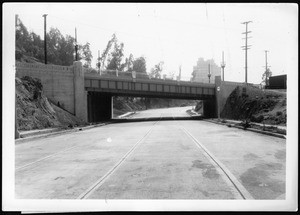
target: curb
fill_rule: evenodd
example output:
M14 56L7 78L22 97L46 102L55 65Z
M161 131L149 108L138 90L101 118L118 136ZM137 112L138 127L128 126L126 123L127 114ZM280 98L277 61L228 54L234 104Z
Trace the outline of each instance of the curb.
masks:
M119 119L121 119L125 117L128 117L135 114L137 112L128 112L122 115L118 116Z
M86 130L97 127L103 126L112 123L110 122L106 122L108 123L104 123L93 125L88 126L84 127L79 127L71 129L58 131L54 132L56 131L40 134L41 135L34 135L34 134L30 136L22 138L16 139L15 140L15 144L20 144L25 142L34 140L42 138L45 138L51 136L59 135L67 133L76 132ZM37 131L36 133L38 133Z
M28 138L26 137L41 135L50 133L62 131L62 130L58 128L54 128L50 130L48 130L42 131L44 130L34 131L29 133L25 133L25 134L21 132L19 132L20 138Z
M211 120L205 120L205 121L221 125L227 125L225 126L231 125L231 127L232 127L245 130L246 131L250 131L258 133L267 135L276 137L286 139L286 136L284 135L279 134L271 132L258 130L257 129L249 128L244 129L244 127L233 124L223 123L218 122Z
M185 112L191 116L202 116L202 115L198 113L193 110L190 109Z

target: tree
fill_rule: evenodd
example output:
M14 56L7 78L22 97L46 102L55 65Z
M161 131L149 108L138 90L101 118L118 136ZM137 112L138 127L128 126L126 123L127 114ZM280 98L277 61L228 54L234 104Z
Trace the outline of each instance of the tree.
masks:
M110 58L108 60L108 64L106 69L111 70L117 70L121 71L122 67L122 66L121 62L124 55L123 52L124 44L122 43L120 44L119 45L117 41L114 44L114 49L110 55Z
M134 58L132 54L130 54L128 58L125 59L125 63L122 64L120 69L122 70L120 71L124 71L124 70L128 72L134 71L133 70L133 64Z
M108 56L110 51L113 44L117 42L117 38L115 34L113 34L111 39L108 42L106 48L103 52L100 58L100 64L103 69L106 65L106 61L107 57Z
M170 71L168 75L170 79L172 79L173 80L175 76L176 71L175 73L175 71Z
M91 68L91 62L93 57L90 49L90 43L88 42L84 45L79 45L79 51L80 55L84 61L84 63L83 67L87 68Z
M50 31L46 34L47 40L47 54L48 62L51 64L61 65L68 66L73 64L75 57L75 38L69 35L63 36L60 31L56 28L50 28ZM25 26L20 19L16 15L16 59L20 61L23 56L28 56L32 57L41 62L44 62L44 42L41 37L33 32L29 32ZM83 56L79 56L80 60Z
M146 71L146 61L144 57L142 57L144 56L140 57L134 60L133 63L133 68L132 66L133 71L135 71L141 73L146 73L144 74L148 73Z
M74 61L75 57L75 46L74 48L75 42L75 38L69 35L66 35L65 39L63 36L60 42L60 48L58 51L58 56L60 60L61 65L66 66L72 65ZM81 56L79 56L79 61L81 58Z
M15 44L16 48L15 52L15 56L17 60L21 60L24 54L34 57L33 54L38 52L37 50L38 48L33 46L32 36L34 36L34 39L37 39L36 35L33 35L29 33L26 27L20 19L16 15L16 27Z
M152 78L159 78L160 80L161 76L161 73L163 69L163 65L164 63L165 62L161 61L159 63L154 66L154 68L152 68L150 74L148 75Z
M270 69L268 67L267 70L263 73L262 78L262 84L266 85L264 86L269 86L269 77L273 76L272 75L272 73Z
M41 61L43 61L44 57L43 46L43 42L40 37L41 36L37 35L33 32L30 33L31 43L31 47L28 51L32 54L31 55Z
M47 34L46 36L47 38L47 58L49 62L57 65L61 65L61 61L59 58L59 52L58 54L61 45L60 42L61 39L62 41L63 36L59 30L58 28L50 28L50 30Z

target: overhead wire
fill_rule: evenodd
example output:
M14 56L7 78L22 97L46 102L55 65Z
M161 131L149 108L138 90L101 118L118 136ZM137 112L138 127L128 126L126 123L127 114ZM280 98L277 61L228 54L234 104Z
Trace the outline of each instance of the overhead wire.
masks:
M94 24L86 23L79 21L79 22L56 16L50 15L53 17L59 20L64 20L70 23L73 23L77 25L84 25L82 26L98 29L109 32L114 33L121 34L125 34L131 37L143 38L150 39L158 39L161 53L161 56L164 57L164 50L162 46L162 40L165 42L172 42L172 41L181 44L186 45L188 41L178 38L174 40L170 41L168 38L163 38L162 39L161 34L158 29L157 31L157 35L158 35L156 38L152 36L144 35L139 33L139 34L123 31L116 30L111 28L105 28ZM228 29L229 28L224 25L221 27L212 26L210 22L209 11L209 10L206 3L205 5L206 13L207 24L206 25L207 28L209 24L209 26L208 30L210 39L211 53L212 58L214 58L214 49L213 45L211 28L214 28L223 29L226 33ZM158 18L160 18L164 19L170 22L175 22L188 23L192 25L203 27L205 26L198 23L188 22L189 21L184 21L177 19L172 19L159 16L154 10L154 15L152 15L155 19L159 25ZM140 19L141 15L137 4L136 3L137 14ZM192 41L190 44L190 48L194 50L197 50L198 48L192 45ZM227 33L225 35L226 37L226 41L228 47ZM224 22L224 11L223 13L223 24ZM146 15L144 16L149 16L151 17L151 15ZM228 49L228 54L230 55L229 51Z
M163 60L164 58L164 52L161 41L160 35L160 31L156 28L157 32L159 45L160 46L161 56ZM156 26L158 27L159 26L159 22L158 22L156 14L156 10L154 10L156 24L158 24Z
M226 55L226 61L227 67L230 66L231 66L230 60L230 56L231 56L229 47L228 42L227 30L225 22L224 7L223 5L222 10L222 16L223 20L224 32L225 38L226 48L226 52L225 57Z
M209 37L210 43L211 55L211 59L214 59L214 48L212 40L212 35L210 25L210 21L208 12L207 3L205 3L206 13L207 22L209 27L208 26Z

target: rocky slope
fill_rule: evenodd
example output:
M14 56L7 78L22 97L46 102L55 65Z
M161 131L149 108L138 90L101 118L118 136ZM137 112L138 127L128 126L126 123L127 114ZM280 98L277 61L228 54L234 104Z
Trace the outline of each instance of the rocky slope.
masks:
M39 79L37 79L26 76L21 79L17 78L15 79L16 89L16 115L18 127L18 130L28 130L48 128L59 127L63 128L72 127L80 125L84 125L85 123L71 114L67 112L53 104L47 99L43 93L43 87Z

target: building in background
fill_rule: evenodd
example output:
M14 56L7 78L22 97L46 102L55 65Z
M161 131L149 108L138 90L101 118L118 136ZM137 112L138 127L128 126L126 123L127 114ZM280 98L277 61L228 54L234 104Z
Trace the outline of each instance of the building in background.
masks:
M197 62L197 65L193 67L193 71L191 81L196 82L209 83L209 78L208 76L210 70L210 84L211 83L215 83L215 76L221 76L221 67L220 67L215 63L213 59L205 60L203 58L199 58ZM209 68L210 66L210 69Z
M268 89L286 89L287 87L286 83L287 81L287 75L280 75L276 76L273 76L269 77L269 85L265 87Z

